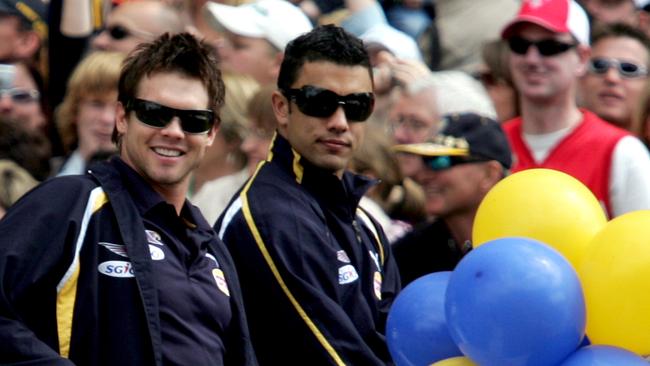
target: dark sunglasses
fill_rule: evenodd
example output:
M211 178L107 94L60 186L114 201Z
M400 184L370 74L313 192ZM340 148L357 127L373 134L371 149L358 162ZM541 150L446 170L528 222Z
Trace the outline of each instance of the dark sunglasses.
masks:
M508 40L508 44L511 51L520 55L525 55L531 45L536 47L539 53L544 56L554 56L565 52L577 46L573 43L566 43L552 39L546 39L537 41L533 41L519 37L513 37Z
M132 29L134 30L130 30L123 26L118 24L115 25L112 25L106 28L106 30L112 39L117 40L121 40L131 36L135 36L146 39L154 38L154 35L148 32Z
M594 58L589 61L589 71L596 74L606 74L610 68L615 67L621 77L628 78L634 78L646 76L648 74L647 67L633 63L610 58Z
M175 116L179 117L182 130L186 133L193 134L200 134L208 132L214 124L215 120L215 113L211 110L184 110L168 107L154 102L136 98L127 103L127 110L134 111L138 120L151 127L158 128L163 128L167 126Z
M490 160L484 158L467 156L422 156L422 159L426 167L434 171L441 171L449 169L455 166L464 164L481 162L485 162Z
M0 89L0 97L6 95L10 97L13 102L22 104L34 102L40 100L40 93L36 90L30 89L13 88L9 89Z
M343 107L345 115L348 120L360 122L366 120L372 112L374 107L374 94L369 92L363 93L354 93L342 96L330 90L310 85L306 85L298 89L290 89L282 90L282 93L289 99L294 101L302 113L309 116L321 118L325 118L330 116L335 113L339 106Z

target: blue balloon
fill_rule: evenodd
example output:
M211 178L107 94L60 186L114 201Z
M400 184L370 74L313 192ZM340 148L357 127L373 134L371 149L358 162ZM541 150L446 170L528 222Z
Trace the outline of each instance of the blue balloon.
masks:
M489 242L468 253L458 265L451 276L446 295L445 310L451 336L464 354L481 366L543 366L556 365L577 349L585 333L585 304L580 282L572 266L559 252L547 245L531 239L519 238L504 238Z
M451 272L437 272L419 278L404 288L394 302L388 315L386 335L388 348L397 366L414 366L429 365L440 360L462 355L449 334L445 318L444 306L445 292Z
M578 350L565 360L560 366L648 366L649 364L643 358L632 352L624 349L612 346L596 345L591 345Z

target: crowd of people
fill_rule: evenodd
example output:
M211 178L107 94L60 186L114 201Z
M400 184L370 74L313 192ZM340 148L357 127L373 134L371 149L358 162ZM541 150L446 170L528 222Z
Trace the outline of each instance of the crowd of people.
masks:
M427 273L452 270L472 247L472 227L479 203L491 188L511 173L532 168L551 168L570 174L590 189L609 218L650 207L650 1L638 0L414 0L392 1L364 0L122 0L0 0L0 279L0 363L83 364L392 365L384 337L386 317L401 288Z

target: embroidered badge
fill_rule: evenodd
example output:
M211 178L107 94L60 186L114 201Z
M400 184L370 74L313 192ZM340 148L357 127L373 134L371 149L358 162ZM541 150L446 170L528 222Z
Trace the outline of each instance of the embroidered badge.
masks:
M340 250L338 251L337 252L337 259L341 262L346 263L350 263L350 260L347 254L344 250Z
M222 270L218 268L216 268L211 271L216 282L217 287L227 296L231 296L230 295L227 283L224 275Z
M148 243L160 245L164 245L161 240L161 238L160 234L155 231L149 230L145 230L145 232L147 239Z
M165 258L165 255L162 249L153 245L150 244L149 247L150 253L152 260L161 260Z
M382 298L382 290L381 292L382 286L382 277L381 273L377 271L377 272L374 273L374 291L377 298L377 299L381 300Z
M341 267L338 269L338 280L339 284L348 284L357 280L359 276L354 266L350 265L346 265Z

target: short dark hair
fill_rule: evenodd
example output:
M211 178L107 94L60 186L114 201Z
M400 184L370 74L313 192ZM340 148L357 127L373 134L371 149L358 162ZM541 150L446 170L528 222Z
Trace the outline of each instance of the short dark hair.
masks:
M296 80L300 70L306 62L325 61L347 66L366 66L372 81L372 69L367 51L362 41L339 27L331 24L316 27L311 31L291 41L286 47L283 61L280 68L277 85L279 89L284 90L289 89Z
M118 100L128 112L129 101L135 98L139 86L143 78L161 72L179 72L190 77L199 79L207 89L209 100L207 108L215 112L215 116L219 116L219 111L224 102L225 89L218 63L218 58L214 48L203 41L197 39L189 33L181 33L173 35L166 33L149 43L140 44L135 50L124 62L118 84ZM116 132L112 137L117 140Z
M601 40L608 38L630 38L636 40L642 44L650 59L650 38L644 32L639 29L624 23L614 23L610 24L602 24L596 27L592 33L591 41L592 47Z

